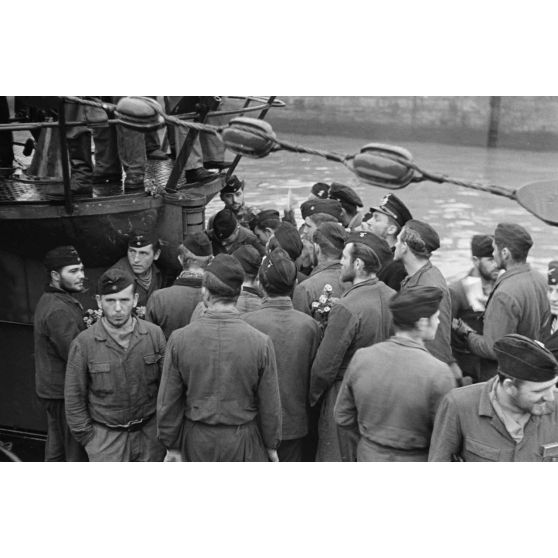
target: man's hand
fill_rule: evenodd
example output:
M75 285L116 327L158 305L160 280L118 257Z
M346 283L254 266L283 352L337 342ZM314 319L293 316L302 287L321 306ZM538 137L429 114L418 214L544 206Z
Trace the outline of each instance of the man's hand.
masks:
M474 333L474 329L469 326L464 322L460 319L455 319L455 317L452 321L452 330L459 336L465 338L470 331Z
M277 451L278 450L266 448L267 453L268 455L269 461L274 462L279 462L279 459Z
M180 451L176 450L167 450L167 453L164 459L165 462L182 462L182 459Z

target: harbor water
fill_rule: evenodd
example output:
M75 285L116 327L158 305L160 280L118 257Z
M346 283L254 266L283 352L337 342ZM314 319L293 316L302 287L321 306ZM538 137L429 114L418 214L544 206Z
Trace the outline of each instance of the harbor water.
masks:
M498 222L516 222L527 228L535 241L528 260L538 271L545 272L548 261L558 258L558 228L545 224L515 202L506 198L449 184L422 182L393 192L405 202L415 218L428 222L439 232L442 247L433 255L433 263L439 267L447 278L451 278L470 268L470 238L476 233L492 233ZM262 209L285 209L289 196L297 218L301 223L299 206L308 196L314 182L341 182L354 188L362 198L365 209L380 203L389 190L363 184L344 166L319 157L280 151L260 160L242 158L235 173L246 181L245 198L247 204ZM444 174L458 179L495 184L513 189L534 181L558 178L558 155L553 152L540 152L420 143L397 143L409 150L418 166L429 172ZM357 153L369 140L356 138L286 134L281 133L281 139L314 148L348 154ZM206 215L210 216L223 207L217 196L207 207Z

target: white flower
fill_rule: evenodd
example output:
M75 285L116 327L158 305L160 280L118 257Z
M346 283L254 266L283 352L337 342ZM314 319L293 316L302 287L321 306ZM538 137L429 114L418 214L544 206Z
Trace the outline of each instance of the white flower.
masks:
M315 309L319 307L319 303L317 301L313 301L315 302L312 302L312 308Z
M326 284L323 289L325 293L331 293L333 290L332 286L330 284Z
M323 295L320 295L319 299L318 299L321 304L325 304L327 301L327 296L322 294Z

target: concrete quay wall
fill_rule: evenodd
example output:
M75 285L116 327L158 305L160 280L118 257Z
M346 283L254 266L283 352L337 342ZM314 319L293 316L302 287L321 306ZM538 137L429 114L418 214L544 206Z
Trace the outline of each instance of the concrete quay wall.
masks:
M342 97L322 96L279 96L288 104L286 109L272 111L268 119L278 132L286 132L313 134L331 134L363 138L372 141L426 141L465 145L487 146L490 117L490 96L469 97L465 96L349 96ZM497 146L502 147L552 151L558 150L558 97L515 97L500 97Z

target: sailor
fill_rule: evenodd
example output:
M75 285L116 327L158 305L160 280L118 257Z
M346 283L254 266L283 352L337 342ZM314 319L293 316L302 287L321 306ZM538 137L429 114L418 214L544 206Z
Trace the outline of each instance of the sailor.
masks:
M195 308L202 298L201 291L203 273L212 258L212 249L210 240L204 232L198 232L185 235L182 243L178 248L178 259L182 267L182 271L172 286L154 291L148 300L145 319L161 327L167 340L173 331L188 324Z
M76 249L72 246L61 246L49 251L43 260L49 276L49 282L35 309L34 318L34 349L36 392L45 409L47 417L47 438L45 450L45 461L87 461L87 456L83 448L71 434L66 422L64 410L64 385L66 365L71 342L86 327L83 318L83 307L73 296L84 291L84 266Z
M449 367L432 356L424 346L424 340L433 340L438 324L438 309L444 293L437 287L417 286L404 289L390 300L389 307L392 313L395 335L388 340L357 351L350 362L342 383L334 410L336 423L342 428L354 432L358 438L357 461L427 461L429 445L436 411L441 398L455 386L455 380Z
M487 382L453 390L442 400L436 417L429 455L429 461L494 461L507 462L542 461L547 453L558 448L558 409L555 398L558 375L558 363L550 351L541 343L518 334L508 334L495 342L493 349L498 361L498 375Z
M165 456L165 450L157 439L155 414L157 393L161 375L165 345L165 339L162 331L158 326L132 316L132 309L137 303L138 297L134 276L122 269L110 269L99 278L98 285L97 303L103 314L99 320L77 337L71 345L66 375L65 390L65 405L68 424L73 434L85 447L90 461L162 461Z
M471 327L461 322L454 330L465 339L472 353L489 360L486 367L486 378L496 375L497 364L494 343L506 334L517 333L532 339L542 341L546 338L551 320L550 304L547 295L547 282L543 275L531 269L526 260L533 241L526 229L520 225L512 223L499 223L494 232L494 258L498 267L506 271L496 281L486 306L482 335L478 334Z
M265 247L251 231L239 223L234 212L230 208L225 208L216 214L212 222L212 229L207 232L212 242L214 256L220 253L231 254L241 246L245 244L250 245L256 248L262 257L265 253Z
M551 322L547 339L545 343L548 349L552 351L555 356L558 356L558 260L549 262L547 275L548 279L548 285L547 292L551 310Z
M273 209L267 209L259 212L251 222L251 226L252 230L259 240L265 246L269 240L274 234L276 229L280 225L282 220L278 211Z
M388 339L392 333L392 318L388 306L394 291L378 280L377 273L392 256L391 251L385 240L370 232L351 232L346 239L341 262L341 280L352 284L330 311L325 333L312 367L309 400L312 407L323 397L323 403L320 417L317 461L332 461L351 460L353 449L349 443L342 440L344 447L340 447L336 425L333 416L333 410L341 382L348 365L355 352L359 349Z
M439 324L434 340L425 340L425 345L432 355L450 366L454 372L456 378L461 378L462 374L453 356L451 348L451 300L448 285L440 270L430 262L431 254L440 247L440 240L436 231L428 223L411 219L405 225L399 234L395 246L394 259L402 261L408 274L401 284L401 289L414 286L434 286L440 288L444 294L440 307Z
M390 193L384 197L378 207L371 207L369 213L364 216L361 226L362 230L368 230L385 239L394 253L397 237L405 223L413 218L411 213L402 201L396 196ZM394 290L399 291L401 287L401 283L407 275L405 268L401 260L394 260L379 272L378 278Z
M114 264L110 269L116 269L123 270L131 274L135 279L138 298L137 306L145 308L148 300L152 293L163 286L163 278L162 274L155 263L159 258L161 253L161 242L155 234L148 232L132 231L129 236L128 243L127 255Z
M209 308L204 315L172 334L168 343L157 408L159 438L170 451L179 451L184 461L278 461L277 450L281 436L281 406L274 348L270 338L243 321L235 306L245 274L234 256L219 253L207 268L203 280L203 296Z
M293 308L312 316L312 303L317 301L323 292L325 285L331 285L331 297L340 298L345 291L350 287L352 283L345 283L341 281L341 259L344 247L348 234L342 225L338 223L326 222L319 225L313 235L313 240L317 257L317 265L313 270L308 278L298 284L295 288L293 296Z
M482 334L483 324L483 315L488 298L494 287L499 271L493 256L493 236L484 234L472 236L471 248L473 267L465 276L449 284L452 306L452 312L453 320L461 320L474 329L476 333ZM451 341L453 353L464 375L471 377L475 381L484 381L489 378L482 373L483 363L480 357L471 353L466 342L452 331Z
M335 182L333 182L330 187L328 194L330 199L338 200L341 203L342 209L341 223L350 231L356 230L362 222L363 214L357 210L363 207L362 200L354 190L348 186Z
M250 230L253 219L258 214L255 209L245 205L244 191L245 181L233 174L227 181L225 185L220 192L220 198L224 203L224 207L232 211L240 225ZM208 230L213 229L213 222L214 216L208 221Z
M300 271L300 258L303 251L303 243L297 228L289 222L284 221L275 230L266 247L266 253L268 254L276 248L281 248L285 250L295 264L297 264L297 282L300 282L306 279L307 277L304 273Z
M245 314L243 318L247 323L269 336L273 343L275 351L282 411L282 426L281 443L278 449L279 461L303 461L303 447L309 424L308 401L308 390L310 371L321 337L319 326L313 319L295 310L290 298L297 276L295 263L283 249L277 248L264 258L259 273L260 283L266 295L259 310Z
M263 295L259 285L258 274L262 260L262 258L258 251L252 246L248 245L243 245L231 254L237 259L244 271L244 279L240 295L237 300L236 307L240 313L250 312L259 309L262 303Z

